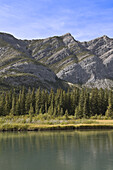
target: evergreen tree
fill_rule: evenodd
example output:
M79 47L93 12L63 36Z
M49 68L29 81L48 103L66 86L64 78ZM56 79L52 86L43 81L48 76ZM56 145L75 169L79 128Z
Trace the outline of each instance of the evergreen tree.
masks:
M63 116L64 112L63 113L63 108L61 108L60 115L61 116Z
M83 116L84 118L88 118L90 116L89 113L90 112L89 107L89 94L87 93L85 93L85 97L83 107Z
M30 104L32 103L31 98L31 89L29 87L27 94L26 95L25 106L25 110L26 114L28 114L30 109Z
M45 113L47 113L48 112L48 108L47 101L45 101Z
M8 93L6 93L5 98L4 113L4 115L8 115L10 112L10 106Z
M35 89L33 88L31 95L31 101L34 113L35 113Z
M57 115L57 109L58 108L54 107L54 111L53 116L56 117Z
M84 89L82 89L80 94L79 103L77 107L76 108L75 113L75 117L78 118L82 118L83 117L83 113L84 101Z
M12 107L10 111L11 116L12 115L15 115L16 113L16 100L15 91L12 98Z
M54 113L54 108L53 105L49 106L48 113L48 114L52 116Z
M39 114L39 112L41 105L41 101L40 103L41 97L41 93L40 88L36 91L35 98L35 113L38 114Z
M104 115L105 113L105 109L106 105L105 101L104 90L101 88L98 92L98 113Z
M20 101L17 97L16 101L15 112L16 115L21 115L20 102Z
M112 91L110 91L108 103L109 104L107 110L105 114L106 116L106 117L110 118L108 117L113 118L113 95Z
M34 113L34 109L32 105L32 102L30 105L29 115L33 115Z
M35 93L35 89L32 90L32 92L30 88L26 93L24 86L21 90L16 93L15 90L7 91L0 94L0 115L3 116L11 114L12 115L19 115L30 114L30 112L33 114L37 114L41 113L42 114L47 113L51 116L63 116L65 113L69 115L75 115L76 118L84 118L82 117L88 118L91 116L103 114L102 115L113 118L113 92L110 90L105 89L105 90L102 89L98 90L97 88L93 89L89 89L85 88L81 89L76 88L72 91L68 89L67 93L65 91L61 89L57 89L57 92L55 92L51 89L50 93L46 90L40 90L40 87Z
M32 105L32 102L30 105L29 115L30 119L30 124L32 122L32 118L34 113L34 109Z
M78 119L80 118L79 110L79 106L78 105L75 109L75 118Z
M69 114L68 116L68 110L66 110L65 113L65 119L68 120L69 116L68 118Z
M1 116L5 115L5 107L4 109L5 103L5 95L6 94L2 93L0 99L0 114Z
M95 116L93 115L99 114L99 110L98 101L99 97L98 96L98 89L96 88L94 89L92 89L90 95L90 116Z

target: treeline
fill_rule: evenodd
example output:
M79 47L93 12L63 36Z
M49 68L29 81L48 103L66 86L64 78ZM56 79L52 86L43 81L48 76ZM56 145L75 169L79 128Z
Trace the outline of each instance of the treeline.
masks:
M69 89L66 93L63 89L58 89L56 93L51 89L50 93L46 90L40 90L40 88L37 90L34 89L26 91L24 87L17 93L16 94L15 90L12 90L8 92L4 92L0 94L0 116L13 115L24 115L28 114L33 115L48 113L50 116L56 116L54 117L60 116L67 115L73 115L77 118L89 118L96 115L100 115L105 116L109 118L113 118L113 92L110 90L104 89L106 90L100 89L98 90L97 88L90 90L86 88L84 89L75 88L75 89L71 91Z

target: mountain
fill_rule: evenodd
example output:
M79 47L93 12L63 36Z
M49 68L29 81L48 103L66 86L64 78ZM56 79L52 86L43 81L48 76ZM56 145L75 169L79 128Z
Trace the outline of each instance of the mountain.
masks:
M60 79L65 80L71 83L89 87L106 88L112 88L113 86L113 55L112 57L113 51L113 40L106 36L101 37L88 42L80 42L75 40L73 36L69 33L59 37L57 36L41 40L33 40L29 42L28 49L31 49L32 53L32 56L38 61L45 64L56 73L56 74Z
M65 86L67 81L67 84L77 85L90 87L105 88L113 88L113 40L106 36L105 35L99 38L86 42L80 42L74 39L74 37L69 33L61 36L57 36L51 37L45 39L27 40L19 40L11 35L4 33L0 33L0 81L2 86L19 86L23 85L28 86L33 86L37 87L41 86L44 88L56 88Z
M53 88L54 89L58 88L62 86L63 86L63 82L60 80L58 78L54 72L44 65L35 60L30 53L31 52L27 49L27 45L26 41L19 40L15 38L11 35L3 33L0 33L0 89L10 89L8 88L14 87L16 88L20 86L30 87L34 87L38 88L39 87L49 89Z

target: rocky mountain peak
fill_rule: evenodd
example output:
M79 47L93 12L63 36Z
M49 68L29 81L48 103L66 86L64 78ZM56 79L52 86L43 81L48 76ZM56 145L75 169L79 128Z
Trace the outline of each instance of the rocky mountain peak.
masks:
M102 38L105 40L110 39L107 35L103 35Z
M109 38L109 37L105 35L103 36L87 42L82 42L82 45L89 50L95 55L99 56L102 55L107 52L111 49L113 48L113 39Z
M63 41L65 44L65 45L69 46L73 44L74 42L75 44L75 40L74 37L69 33L67 33L62 36L63 40Z
M71 33L67 33L61 36L63 36L63 37L67 36L71 36L72 37Z
M0 33L0 82L2 82L0 85L4 83L6 84L10 84L15 86L15 84L20 85L33 85L32 81L36 87L42 85L47 88L54 87L56 84L59 88L59 81L64 80L71 83L76 84L83 86L102 88L113 88L113 39L112 39L105 35L90 41L82 42L76 41L73 36L69 33L59 36L50 37L45 39L29 40L30 41L19 40L9 34L4 33Z

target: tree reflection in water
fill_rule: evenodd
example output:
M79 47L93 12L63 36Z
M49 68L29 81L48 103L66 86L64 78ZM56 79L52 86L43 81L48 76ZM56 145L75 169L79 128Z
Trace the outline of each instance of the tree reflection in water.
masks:
M42 132L24 132L26 133L20 132L10 133L8 132L4 133L0 133L0 169L7 170L21 170L19 169L28 170L35 170L39 169L46 170L56 170L60 169L65 170L95 170L106 169L112 170L113 164L113 131L112 130L108 131L74 131Z

